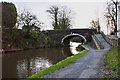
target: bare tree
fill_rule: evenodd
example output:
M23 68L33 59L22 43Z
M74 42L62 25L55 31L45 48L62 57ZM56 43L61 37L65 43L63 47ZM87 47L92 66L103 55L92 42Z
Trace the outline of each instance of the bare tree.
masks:
M61 9L59 19L59 25L60 29L70 29L72 25L71 24L71 19L72 21L71 14L71 10L70 10L66 7L63 6Z
M54 29L59 29L58 24L58 19L59 11L59 7L57 6L52 6L48 9L50 10L46 10L49 14L50 12L50 15L53 20L52 27L53 25Z
M21 25L22 29L24 29L31 30L35 28L35 29L39 29L40 31L41 24L44 24L40 22L39 21L36 16L30 13L29 11L23 10L23 12L19 13L17 19L17 25L16 23L17 27L20 27Z
M99 17L98 20L94 21L96 20L93 20L89 23L92 25L88 28L93 29L97 29L97 32L100 32L100 28L101 30L99 22Z
M17 22L16 26L19 27L21 27L23 31L27 32L26 33L26 36L29 37L32 31L40 31L40 28L43 23L39 22L39 21L36 16L30 13L29 11L23 10L23 12L19 13L17 18Z
M46 11L49 12L50 15L53 20L52 27L53 25L54 29L69 29L71 26L71 18L72 20L70 13L71 15L71 9L70 11L67 7L63 6L61 7L55 6L51 6L49 10Z
M117 1L112 0L109 2L107 2L107 6L105 12L105 16L108 28L109 26L111 30L111 33L115 32L113 33L117 34L117 5L120 3L116 0Z
M95 29L96 27L96 21L93 20L89 23L92 25L88 28L92 29Z

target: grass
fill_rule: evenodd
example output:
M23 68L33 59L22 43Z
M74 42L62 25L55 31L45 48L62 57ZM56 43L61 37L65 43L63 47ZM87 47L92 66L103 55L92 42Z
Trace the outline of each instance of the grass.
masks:
M56 71L54 70L59 70L64 67L73 62L80 57L81 57L87 52L89 51L87 50L83 50L83 51L77 54L67 58L66 59L61 61L58 63L54 65L39 72L27 78L28 79L36 78L40 78L44 76L46 74L51 74L49 73Z
M119 52L118 47L113 47L103 56L105 56L104 60L105 68L104 68L106 72L106 69L109 73L109 75L104 75L104 77L111 78L120 78L120 74L119 76L120 70L120 66L119 62L120 58L120 50Z

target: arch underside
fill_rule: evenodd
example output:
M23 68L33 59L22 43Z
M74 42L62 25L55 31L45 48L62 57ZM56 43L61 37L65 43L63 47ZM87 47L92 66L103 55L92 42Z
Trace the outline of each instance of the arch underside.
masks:
M62 39L62 44L65 46L70 46L70 44L69 44L71 39L75 37L79 37L83 39L84 41L85 42L86 42L86 38L83 36L79 34L70 34L66 36Z

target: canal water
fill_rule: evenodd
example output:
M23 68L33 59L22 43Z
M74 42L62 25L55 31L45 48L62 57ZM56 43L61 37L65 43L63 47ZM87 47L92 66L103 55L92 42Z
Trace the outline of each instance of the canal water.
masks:
M34 74L40 71L53 65L66 58L75 54L79 53L81 51L77 51L76 48L76 47L81 44L80 43L70 42L71 47L54 48L46 48L34 49L28 50L17 52L12 52L4 54L2 54L2 78L25 78Z

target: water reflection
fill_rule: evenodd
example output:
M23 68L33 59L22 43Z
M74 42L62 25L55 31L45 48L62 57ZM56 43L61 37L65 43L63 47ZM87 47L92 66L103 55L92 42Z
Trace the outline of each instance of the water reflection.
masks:
M64 57L68 57L73 55L73 53L71 53L70 48L66 47L62 48L62 54ZM66 55L66 53L67 53L67 54Z
M25 77L28 77L30 75L34 74L46 68L48 68L48 67L52 66L52 63L48 59L45 58L37 57L33 59L30 59L30 61L29 62L25 60L21 60L17 62L19 64L17 65L17 70L18 70L18 77L22 78L21 77L24 77L25 78ZM30 62L30 63L29 63Z
M73 55L74 54L78 53L74 47L76 45L73 45L75 43L71 43L72 45L69 49L69 47L59 48L47 48L35 49L29 50L18 52L13 52L5 54L2 54L2 77L5 78L25 78L34 74L42 70L51 66L68 57Z
M74 42L70 42L70 50L72 54L78 54L80 52L76 50L76 46L77 48L80 44L81 46L81 43Z

